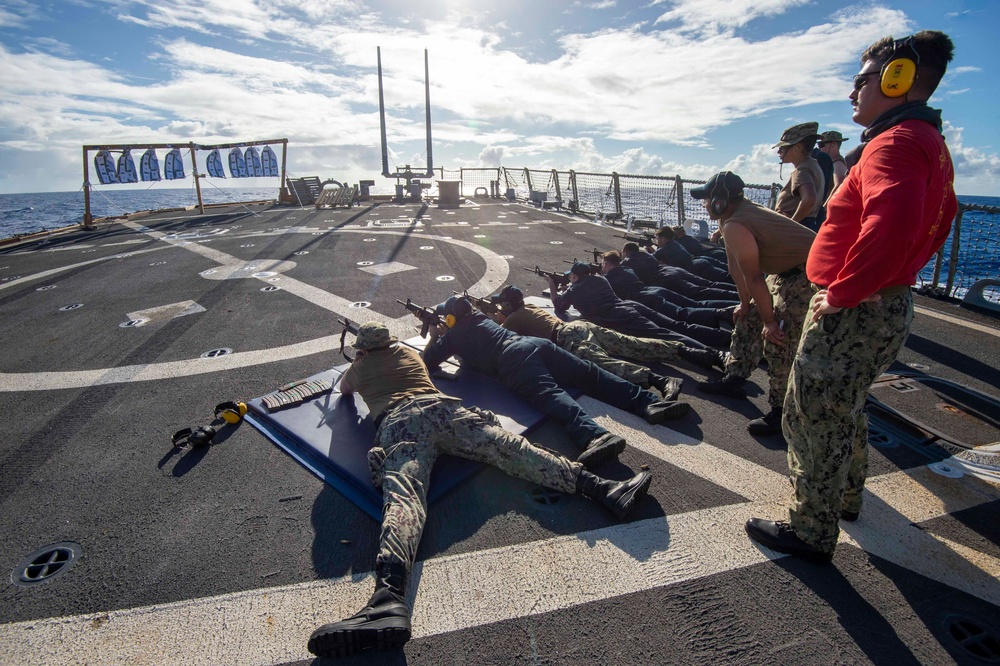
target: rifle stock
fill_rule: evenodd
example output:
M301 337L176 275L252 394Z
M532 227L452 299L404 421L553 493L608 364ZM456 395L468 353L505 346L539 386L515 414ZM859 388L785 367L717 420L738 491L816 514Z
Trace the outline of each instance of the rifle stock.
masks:
M456 295L462 296L469 300L476 308L485 314L493 314L499 311L499 308L495 305L491 299L472 296L466 291L461 293L457 292L452 292Z
M524 270L535 273L537 275L548 278L551 277L555 282L557 286L569 285L569 280L565 273L548 271L544 271L537 266L533 268L529 268L525 267Z
M397 299L397 303L401 304L421 322L420 336L423 338L427 337L431 325L436 326L442 323L441 319L434 310L426 307L415 304L407 297L406 303Z

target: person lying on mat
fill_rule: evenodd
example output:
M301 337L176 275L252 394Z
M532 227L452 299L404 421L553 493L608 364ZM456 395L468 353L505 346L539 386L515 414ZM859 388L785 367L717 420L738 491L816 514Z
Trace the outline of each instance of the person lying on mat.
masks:
M562 424L576 446L583 451L576 460L589 468L622 452L626 441L597 424L561 386L577 387L586 394L619 408L642 416L649 424L680 418L691 410L687 403L661 399L659 395L609 373L590 361L581 360L548 339L518 335L504 328L473 308L469 300L462 296L452 296L444 305L441 316L445 324L430 329L430 340L423 353L425 364L432 372L453 355L471 368L499 379L538 410Z
M341 380L340 389L343 395L360 394L376 423L376 439L367 456L373 482L382 489L384 500L381 537L375 565L375 591L367 605L351 618L318 627L309 638L308 649L317 656L346 656L369 650L391 649L403 645L411 637L411 614L404 595L427 515L427 491L433 463L440 454L448 454L489 464L511 475L561 492L579 494L600 504L622 521L646 494L651 482L651 473L645 470L624 481L608 480L587 471L582 464L530 444L528 440L503 429L493 412L463 406L458 399L441 394L432 383L427 369L416 351L398 343L383 323L371 322L361 325L354 345L358 354Z

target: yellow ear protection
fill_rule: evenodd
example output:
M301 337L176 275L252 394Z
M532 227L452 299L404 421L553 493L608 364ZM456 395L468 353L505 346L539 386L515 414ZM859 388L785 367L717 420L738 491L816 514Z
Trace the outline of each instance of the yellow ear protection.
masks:
M914 46L912 37L894 41L893 52L889 60L883 66L880 73L880 84L881 92L886 96L892 98L902 97L908 93L916 80L919 61L919 55ZM907 47L912 51L914 57L896 57L896 52Z
M219 404L215 408L215 414L216 418L220 418L230 424L238 424L243 418L247 412L247 407L245 403L241 402L236 402L228 401Z
M457 320L454 314L447 314L444 319L445 324L448 328L452 328L456 324Z
M725 212L730 202L730 194L725 183L726 178L732 173L729 171L722 173L711 193L709 203L710 209L713 215L720 216Z

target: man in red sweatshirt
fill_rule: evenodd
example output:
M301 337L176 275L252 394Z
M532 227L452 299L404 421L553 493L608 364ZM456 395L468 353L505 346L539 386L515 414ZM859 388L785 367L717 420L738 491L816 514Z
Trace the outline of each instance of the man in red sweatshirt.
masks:
M941 112L926 105L951 60L954 46L948 36L938 31L922 31L898 41L887 36L871 45L862 55L851 95L854 122L864 126L860 158L828 204L828 216L811 248L805 270L815 289L788 383L782 427L786 440L793 495L788 522L750 518L745 529L753 540L772 549L818 561L831 561L839 533L838 519L857 520L867 468L867 419L862 410L870 387L898 356L913 319L911 288L918 272L945 241L957 208L952 161L941 133Z

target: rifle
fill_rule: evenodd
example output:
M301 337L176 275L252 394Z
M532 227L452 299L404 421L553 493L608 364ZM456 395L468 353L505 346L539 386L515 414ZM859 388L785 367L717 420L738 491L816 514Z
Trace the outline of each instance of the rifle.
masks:
M421 306L415 304L408 298L405 303L397 299L397 303L401 304L421 322L421 328L420 333L421 337L427 337L430 326L437 326L443 323L442 320L433 309Z
M359 331L358 325L345 318L345 319L336 321L343 326L343 329L340 338L340 352L344 357L346 359L352 362L355 360L344 352L346 334L350 332L353 335L357 336Z
M646 232L642 232L642 235L624 233L617 236L623 238L628 242L634 242L642 246L650 246L654 245L656 236L654 233Z
M596 246L592 251L594 261L593 263L598 265L602 264L602 258L604 253L599 250Z
M489 298L482 298L469 295L467 291L463 292L464 293L452 292L456 295L462 296L469 300L478 310L487 315L497 313L499 310L498 306Z
M591 275L602 275L602 267L600 263L588 263ZM564 263L574 264L577 263L582 263L584 262L579 262L575 259L572 261L564 260Z
M548 278L551 277L555 282L557 287L567 285L569 284L569 278L564 273L544 271L537 266L530 268L525 267L524 270L535 273L537 275Z

